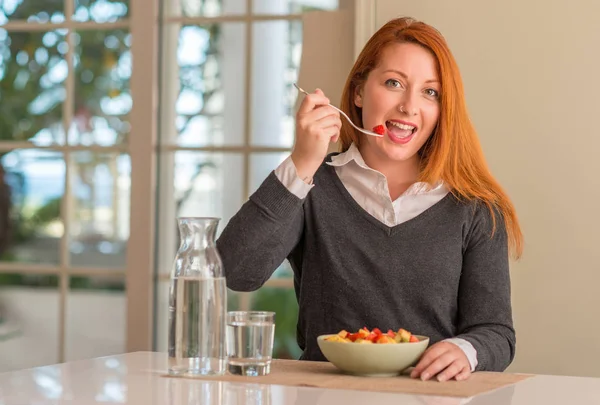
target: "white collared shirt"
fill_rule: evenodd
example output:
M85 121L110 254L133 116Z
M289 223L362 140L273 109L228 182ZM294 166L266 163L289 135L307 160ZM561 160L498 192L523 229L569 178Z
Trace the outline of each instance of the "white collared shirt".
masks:
M427 183L419 182L413 184L400 196L393 202L390 196L386 177L381 173L368 167L356 146L352 144L347 151L334 156L327 164L333 166L342 183L356 202L366 211L375 218L389 227L395 226L416 217L445 197L449 191L442 181L431 187ZM280 166L275 169L275 174L285 187L299 198L304 199L315 185L306 183L297 175L295 166L290 155ZM471 371L474 371L477 364L477 354L475 349L468 341L458 338L444 340L455 344L461 348L466 355L471 366Z
M414 183L400 196L392 202L389 191L386 176L366 165L356 145L352 144L346 152L335 156L327 164L335 167L338 176L348 191L363 209L381 222L390 227L403 223L417 216L438 202L447 195L448 190L442 182L429 189L428 184L420 182Z

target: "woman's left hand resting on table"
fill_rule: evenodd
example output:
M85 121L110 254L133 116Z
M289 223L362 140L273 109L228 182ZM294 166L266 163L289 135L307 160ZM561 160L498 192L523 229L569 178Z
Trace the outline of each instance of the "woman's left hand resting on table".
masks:
M427 349L410 375L413 378L420 378L424 381L436 377L438 381L446 381L453 378L458 381L467 379L471 374L471 368L467 357L463 351L456 345L452 343L443 341L435 344Z

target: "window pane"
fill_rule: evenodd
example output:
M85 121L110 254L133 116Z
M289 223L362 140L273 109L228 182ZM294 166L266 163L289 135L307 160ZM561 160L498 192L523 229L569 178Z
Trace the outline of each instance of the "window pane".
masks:
M110 278L106 277L92 277L71 276L69 282L70 286L66 304L66 342L65 349L66 361L84 359L124 353L126 345L126 305L125 282L123 277Z
M46 32L9 32L0 28L0 140L30 141L41 146L64 142L64 132L62 120L62 107L65 97L65 81L68 70L65 58L68 48L65 36L65 29Z
M61 197L64 193L65 163L61 153L46 150L24 149L4 153L0 159L0 172L4 169L3 185L0 181L0 224L5 224L0 227L0 254L3 261L51 264L59 264L60 239L63 234L63 224L60 214ZM6 224L10 224L11 230L7 230Z
M131 166L129 156L110 153L96 153L85 151L73 153L71 161L72 175L72 193L73 199L70 205L71 225L71 240L70 245L71 265L76 266L101 267L125 267L127 244L129 236L130 192L130 178Z
M58 363L59 313L59 304L58 277L53 275L38 275L11 273L0 273L0 359L0 372L4 372L45 365Z
M292 14L320 10L334 10L338 8L339 0L257 0L253 0L253 13L258 14L273 14L277 15L288 14Z
M175 173L174 177L175 193L175 215L172 222L175 226L175 217L180 216L212 216L222 218L219 225L221 230L229 220L240 208L244 199L243 194L243 158L241 154L210 153L203 153L183 151L175 152Z
M300 21L269 21L253 23L252 87L252 95L251 99L252 117L251 124L252 144L263 146L292 147L294 138L295 116L294 105L298 94L292 84L297 80L301 53L302 31L302 25Z
M161 0L165 16L204 17L213 17L225 15L238 15L246 13L246 6L247 0Z
M272 278L289 278L293 277L293 270L290 264L286 259L275 271L272 276Z
M75 144L109 146L126 142L130 131L129 115L132 105L132 101L130 89L130 80L132 64L130 48L131 44L131 36L128 31L122 30L100 31L79 31L74 33L75 53L74 59L75 75L74 114L69 133L69 142Z
M177 47L165 46L163 57L163 101L164 111L163 119L171 127L176 128L177 143L182 146L207 146L242 145L244 140L245 104L245 23L224 23L204 26L193 25L185 26L178 30L173 26L167 28L164 40L168 43L173 42L177 37ZM163 143L176 143L172 135L168 133L161 133ZM170 64L177 60L178 71L174 71Z
M168 277L179 245L179 232L177 226L176 218L180 216L209 216L221 218L217 232L217 237L229 220L241 206L243 201L243 170L244 160L242 154L179 151L160 154L160 165L161 169L157 209L159 216L156 235L157 239L157 271L161 278Z
M74 9L73 20L82 22L91 21L101 23L110 22L114 22L120 19L129 17L129 8L130 0L74 0Z
M10 21L21 21L25 20L29 22L38 23L59 23L64 22L64 0L0 0L0 25Z
M291 288L279 288L263 287L252 294L251 310L272 311L276 312L276 321L273 357L283 359L288 358L297 359L302 354L296 340L296 331L298 312L298 306L294 290Z
M168 348L168 324L169 302L169 292L170 280L159 280L157 283L157 291L156 334L155 339L156 345L156 350L160 352L166 352ZM227 289L227 310L232 311L240 309L239 305L240 299L240 293Z
M281 153L253 153L250 157L250 195L257 189L273 170L277 168L290 154L290 152L285 152Z

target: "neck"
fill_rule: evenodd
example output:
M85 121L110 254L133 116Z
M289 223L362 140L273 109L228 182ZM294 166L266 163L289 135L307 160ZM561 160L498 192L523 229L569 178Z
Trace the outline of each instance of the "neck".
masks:
M401 195L412 185L418 181L419 173L419 157L417 154L408 160L398 161L388 159L384 156L373 154L370 148L359 148L364 161L369 167L383 174L386 178L390 195L392 201L396 199Z

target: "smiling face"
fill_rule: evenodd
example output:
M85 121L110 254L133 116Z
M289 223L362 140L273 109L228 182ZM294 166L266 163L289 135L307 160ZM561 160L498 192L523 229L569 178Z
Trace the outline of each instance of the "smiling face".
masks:
M357 91L354 98L354 104L362 109L362 119L364 128L371 130L378 125L383 125L385 129L383 137L373 137L365 135L360 144L360 151L366 163L371 167L376 169L380 166L403 162L418 167L419 158L417 153L431 135L436 126L440 113L439 94L441 90L441 84L438 76L437 61L431 52L422 46L412 43L397 43L387 47L382 53L379 63L369 74L366 81Z

